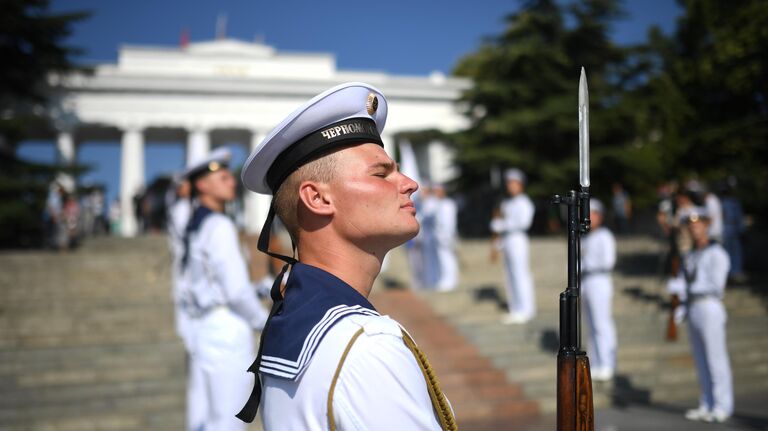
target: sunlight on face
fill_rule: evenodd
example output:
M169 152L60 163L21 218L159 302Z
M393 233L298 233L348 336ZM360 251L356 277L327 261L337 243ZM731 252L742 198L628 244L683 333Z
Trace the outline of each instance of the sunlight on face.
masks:
M233 175L228 169L220 169L205 176L198 180L198 188L204 193L219 200L226 202L234 200L236 196L236 186L237 184Z
M332 185L332 194L336 210L334 223L339 233L344 237L363 246L368 245L378 247L393 248L412 238L418 233L419 225L416 219L416 211L410 196L419 187L414 181L398 171L396 164L378 144L364 144L343 149L338 152L338 174Z
M590 211L590 215L591 227L593 229L595 229L601 226L603 221L603 214L600 212L594 211Z
M514 197L523 192L524 188L522 182L518 180L510 180L506 182L506 187L509 194Z
M706 219L700 219L696 221L692 221L688 223L688 228L694 241L698 244L702 244L707 243L709 239L708 235L708 231L709 223Z

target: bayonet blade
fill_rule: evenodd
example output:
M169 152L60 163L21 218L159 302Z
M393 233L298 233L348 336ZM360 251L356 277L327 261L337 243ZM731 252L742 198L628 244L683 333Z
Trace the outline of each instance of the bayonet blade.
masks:
M584 67L582 67L580 76L578 96L579 128L579 173L580 185L587 188L590 186L589 163L589 101L587 81Z

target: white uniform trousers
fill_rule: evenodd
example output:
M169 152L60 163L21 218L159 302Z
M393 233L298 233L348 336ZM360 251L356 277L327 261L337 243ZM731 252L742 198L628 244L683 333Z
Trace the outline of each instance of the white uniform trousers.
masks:
M189 377L187 392L187 429L191 431L246 431L246 424L235 417L247 400L253 386L253 380L246 371L255 356L252 329L244 320L225 307L218 307L200 318L192 320L193 325Z
M422 255L421 262L423 266L422 280L421 281L423 286L428 289L435 289L439 282L441 277L441 271L439 255L439 246L436 238L432 235L424 235L422 242Z
M456 288L458 283L458 264L454 248L449 244L443 244L438 242L437 247L437 255L439 263L440 273L439 279L437 283L437 289L443 291L452 290Z
M613 286L611 275L607 273L587 275L582 281L582 305L589 327L589 351L590 361L593 369L606 369L615 370L616 364L617 337L612 312L612 302Z
M529 255L529 238L524 232L505 234L502 243L505 267L507 298L510 313L515 313L529 318L535 316L536 310L533 282L530 270Z
M700 407L710 411L715 411L731 415L733 411L733 401L732 378L730 365L726 342L726 328L727 314L721 301L714 297L705 297L693 301L688 308L689 336L701 388Z

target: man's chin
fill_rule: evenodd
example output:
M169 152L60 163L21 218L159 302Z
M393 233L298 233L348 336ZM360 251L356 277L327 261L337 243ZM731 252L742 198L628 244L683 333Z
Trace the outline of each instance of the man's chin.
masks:
M414 238L418 234L419 230L418 224L414 229L404 229L399 232L395 234L390 235L386 235L386 238L381 237L382 243L387 244L387 249L391 250L402 245L408 241Z
M397 246L399 246L416 237L419 232L420 228L418 224L414 227L414 228L406 230L402 234L399 239L400 240Z

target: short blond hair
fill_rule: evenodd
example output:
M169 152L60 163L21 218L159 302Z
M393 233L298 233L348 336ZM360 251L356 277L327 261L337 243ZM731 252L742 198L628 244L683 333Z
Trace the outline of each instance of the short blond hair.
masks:
M299 229L298 210L300 201L298 193L300 184L305 181L313 181L325 183L330 183L335 179L336 175L337 152L333 152L304 164L286 178L280 186L274 196L274 204L275 212L283 224L290 235L295 245L298 246L299 239L298 234Z

